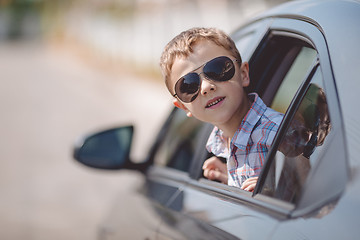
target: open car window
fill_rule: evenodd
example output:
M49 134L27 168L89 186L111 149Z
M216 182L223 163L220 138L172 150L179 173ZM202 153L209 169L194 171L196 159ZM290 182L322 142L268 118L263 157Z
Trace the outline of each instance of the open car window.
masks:
M298 53L293 62L293 63L289 69L275 94L272 101L270 107L278 112L285 113L289 106L293 98L301 85L301 84L306 77L313 64L317 57L317 53L316 50L305 46L303 46Z
M262 43L254 53L249 62L250 70L250 84L246 91L251 92L257 92L267 105L280 112L285 113L289 105L297 90L311 69L313 63L316 58L317 53L313 46L301 36L296 34L291 34L281 31L270 31L264 38Z

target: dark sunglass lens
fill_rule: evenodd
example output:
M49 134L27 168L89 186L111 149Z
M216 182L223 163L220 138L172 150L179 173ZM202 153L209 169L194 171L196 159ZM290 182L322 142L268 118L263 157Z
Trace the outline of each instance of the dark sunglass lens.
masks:
M223 56L224 57L219 57L212 60L205 65L203 69L204 74L209 78L216 81L227 81L231 79L234 76L235 70L233 62L230 58Z
M176 93L180 99L184 102L189 102L193 101L196 97L200 86L200 79L197 73L189 73L180 79L176 84L175 89Z
M199 87L199 79L200 81L198 74L194 73L190 73L183 77L183 78L180 85L180 89L179 89L181 93L191 94L196 93Z

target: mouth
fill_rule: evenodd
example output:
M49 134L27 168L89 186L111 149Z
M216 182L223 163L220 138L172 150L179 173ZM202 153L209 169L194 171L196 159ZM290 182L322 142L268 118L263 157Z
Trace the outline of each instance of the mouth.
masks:
M209 108L214 106L218 104L224 100L226 98L224 97L220 97L213 99L208 102L205 108Z

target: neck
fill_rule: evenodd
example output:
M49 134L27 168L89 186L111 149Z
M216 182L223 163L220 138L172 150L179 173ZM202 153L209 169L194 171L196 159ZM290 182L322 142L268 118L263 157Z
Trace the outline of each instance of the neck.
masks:
M223 131L223 135L224 137L230 139L230 141L235 134L237 130L241 123L241 120L235 123L230 126L230 125L219 126L217 127Z
M227 138L231 141L232 137L234 136L242 121L245 116L249 110L251 106L251 102L250 101L246 101L244 105L239 109L229 121L223 124L218 124L217 127L223 131L223 136Z

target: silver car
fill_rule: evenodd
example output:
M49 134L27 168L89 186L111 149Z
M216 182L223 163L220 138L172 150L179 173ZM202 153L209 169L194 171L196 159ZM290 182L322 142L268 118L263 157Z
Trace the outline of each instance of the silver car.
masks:
M144 181L114 206L111 215L103 224L99 236L103 239L303 239L358 239L360 235L360 140L360 109L357 98L360 88L360 1L320 1L309 0L289 2L268 11L234 31L232 35L245 61L249 61L251 84L246 91L258 93L267 105L278 111L283 112L285 116L263 168L254 193L205 179L202 172L202 163L210 156L204 147L213 126L186 117L182 111L174 109L160 131L146 159L139 164L129 158L133 127L129 126L109 130L85 137L83 142L75 147L74 156L79 162L92 167L106 169L130 169L139 172ZM131 236L124 235L124 228L133 228Z

